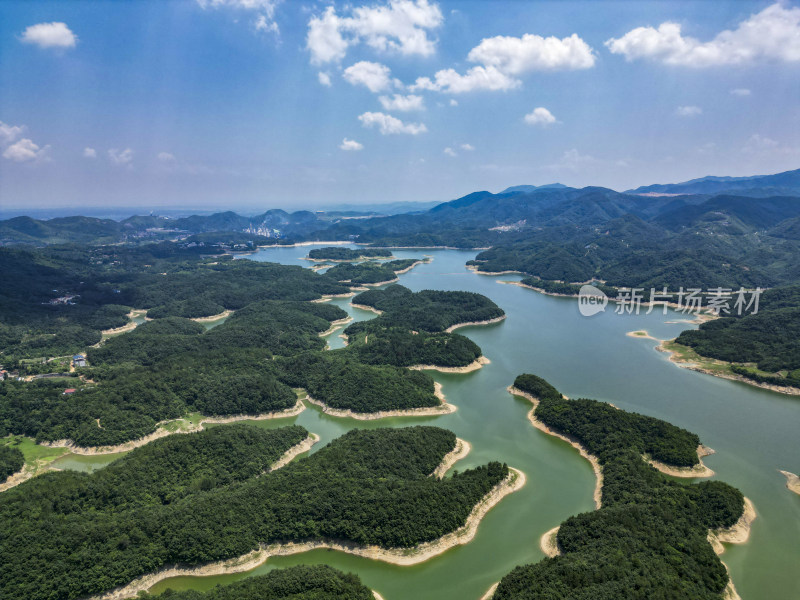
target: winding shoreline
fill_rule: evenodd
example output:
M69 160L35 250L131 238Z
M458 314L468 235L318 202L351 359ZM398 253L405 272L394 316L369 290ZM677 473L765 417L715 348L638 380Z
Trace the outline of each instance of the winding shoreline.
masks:
M441 554L454 547L468 543L474 538L481 522L487 513L506 496L522 488L527 481L524 472L510 467L508 476L491 489L473 508L463 526L433 541L420 544L413 548L401 548L387 549L377 546L359 546L350 542L332 541L313 541L309 542L262 545L258 549L239 557L207 564L199 567L183 567L173 566L139 577L128 584L105 593L93 596L87 600L122 600L134 597L140 592L148 590L157 583L170 578L184 576L202 577L247 572L265 563L270 557L296 554L318 549L336 550L365 558L402 566L419 564Z
M42 442L41 445L56 448L66 448L72 453L78 455L97 455L114 454L129 451L147 444L157 439L175 434L184 434L197 432L203 429L204 424L222 424L250 420L266 420L296 416L300 414L306 407L299 398L295 405L288 409L255 415L237 415L221 417L203 417L195 427L184 418L170 420L159 423L156 431L140 438L112 446L82 447L75 445L73 441L68 439L51 442ZM183 422L189 424L189 428L172 431L164 428L166 423Z
M800 388L788 386L781 386L768 383L764 383L753 380L738 374L718 372L701 366L689 359L683 359L678 356L678 351L669 349L665 347L665 343L670 342L674 342L674 340L660 340L660 343L656 346L656 350L667 354L669 361L679 367L725 379L742 383L755 387L787 395L800 395ZM732 364L716 359L708 358L708 360L712 360L721 365L728 365Z
M456 438L456 444L453 450L446 455L442 460L442 461L431 474L430 477L442 478L446 475L447 471L456 463L467 456L471 450L471 444L460 438Z
M211 322L225 318L226 318L233 314L234 310L224 310L223 312L215 315L209 315L211 316L193 318L190 320L200 323L204 323Z
M382 313L384 312L377 309L367 305L358 304L356 303L350 302L350 306L363 310L372 312L378 315L384 314Z
M580 455L590 462L594 471L596 482L593 497L596 509L601 508L601 503L603 479L602 469L598 459L594 455L590 454L582 444L573 438L557 432L536 418L535 411L539 404L539 399L532 395L513 386L508 386L507 390L510 394L526 398L530 401L533 405L527 416L532 425L543 432L567 442L579 451Z
M700 443L697 448L697 452L699 463L691 467L679 467L666 464L653 459L648 455L642 456L645 461L659 471L670 476L684 478L704 478L713 476L716 473L702 462L702 457L716 453L713 449L707 447Z
M490 360L484 356L481 356L468 365L461 367L445 367L433 365L415 365L407 367L408 369L415 370L433 370L441 373L462 374L473 372L480 369L486 364L490 364Z
M455 405L448 403L442 391L442 386L438 382L434 382L436 397L442 402L439 406L408 409L402 409L386 411L379 411L371 413L356 413L349 409L339 409L333 408L321 401L314 398L307 394L305 398L310 403L320 407L324 413L330 416L341 418L350 418L358 420L375 420L393 417L419 417L436 416L454 413L458 409Z
M464 327L473 326L478 326L491 324L500 322L506 319L508 315L504 314L496 318L480 321L457 323L445 329L445 333L451 333L457 329Z
M741 544L748 540L752 523L757 514L751 501L745 496L743 513L734 525L726 529L709 530L707 538L714 550L718 555L725 551L722 543ZM552 430L536 418L534 413L539 401L536 397L513 386L509 386L508 391L514 395L525 397L535 405L528 414L528 418L534 426L546 433L565 440L578 449L582 456L588 459L595 470L597 484L594 495L597 510L601 507L602 481L602 470L596 457L588 453L580 443ZM540 539L540 547L547 557L553 557L561 554L557 544L557 533L560 526L545 532ZM741 600L729 575L728 583L723 593L723 597L727 600ZM698 457L705 456L714 452L701 444L698 448ZM670 470L679 468L648 461L657 469L661 465ZM697 474L688 474L688 471L679 471L681 477L697 477ZM727 571L728 566L722 562Z
M787 489L788 489L796 494L800 495L800 477L793 473L782 470L778 471L786 477L786 485Z
M349 323L353 321L353 317L349 316L338 320L332 321L329 329L323 332L318 333L319 337L325 337L333 333L338 330L341 326Z
M269 468L268 472L272 472L281 468L287 465L295 458L299 455L309 451L314 445L320 441L320 436L314 433L309 433L308 437L285 452L284 455Z

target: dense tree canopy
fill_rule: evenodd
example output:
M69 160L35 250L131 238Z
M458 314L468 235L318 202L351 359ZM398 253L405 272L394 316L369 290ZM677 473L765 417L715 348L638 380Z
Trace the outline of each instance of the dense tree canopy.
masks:
M240 436L242 426L219 426L218 430L163 439L132 453L118 468L89 475L54 473L30 481L0 495L0 514L19 515L2 521L7 525L0 532L0 598L58 599L69 600L104 591L170 564L194 565L235 557L268 543L327 539L404 548L433 540L463 525L476 503L508 474L507 466L494 462L444 479L429 476L456 443L455 434L432 426L351 431L314 454L277 470L258 476L260 466L304 435L301 428L270 430L250 429L249 439ZM151 483L141 480L152 465L159 478ZM230 460L231 447L241 449L243 460ZM207 446L190 452L184 444ZM221 436L229 441L214 445L215 436ZM254 441L273 450L253 448ZM228 477L223 472L230 467L234 472Z
M5 482L9 477L23 468L24 464L24 457L21 451L17 448L4 445L0 445L0 483Z
M225 585L218 586L206 592L190 591L177 592L169 590L157 596L157 600L375 600L372 591L361 582L357 575L343 573L326 565L300 565L274 571Z
M669 479L641 460L644 452L669 465L688 466L697 463L697 436L663 421L615 409L607 404L591 400L567 400L543 379L531 375L521 375L514 386L540 398L535 417L554 430L578 440L599 460L603 471L602 509L572 517L560 525L557 540L561 555L532 565L518 567L502 579L494 595L495 600L559 599L604 600L666 598L721 599L729 576L706 539L709 528L730 527L743 513L743 497L739 491L717 480L688 486Z

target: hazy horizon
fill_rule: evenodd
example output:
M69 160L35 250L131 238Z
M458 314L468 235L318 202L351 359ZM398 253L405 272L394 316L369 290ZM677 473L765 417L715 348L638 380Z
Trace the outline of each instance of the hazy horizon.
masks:
M0 3L0 209L137 207L253 211L399 202L442 202L479 190L499 191L513 185L559 183L575 187L597 185L621 191L647 184L677 182L705 176L752 176L791 170L800 165L800 41L800 8L796 2L512 2L472 3L423 0L360 0L355 3L213 0L119 3L10 2Z

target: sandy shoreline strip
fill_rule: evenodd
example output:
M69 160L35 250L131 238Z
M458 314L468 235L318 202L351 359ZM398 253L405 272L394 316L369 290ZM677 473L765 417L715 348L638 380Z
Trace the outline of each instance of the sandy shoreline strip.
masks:
M214 315L203 317L192 318L193 321L200 323L212 322L218 320L229 317L234 312L231 310L226 310L221 313Z
M460 438L456 438L456 444L453 450L445 456L440 464L431 474L432 477L443 478L449 469L456 463L468 455L471 450L471 444Z
M737 544L742 544L747 542L751 529L751 525L757 516L757 513L753 504L749 498L745 497L743 514L737 522L729 528L713 530L709 530L707 538L717 555L721 555L725 550L724 543ZM741 600L731 577L727 564L723 561L721 561L728 572L729 580L722 596L726 600Z
M582 444L572 437L556 432L535 417L535 411L539 403L539 399L532 395L513 386L507 387L508 393L528 399L533 405L527 416L533 426L548 434L563 440L576 448L583 457L590 462L595 473L596 483L593 495L596 508L599 509L601 505L603 478L602 469L597 458L589 453Z
M101 331L101 335L105 336L114 335L130 331L136 328L140 324L132 320L135 318L145 318L147 321L146 315L147 311L143 309L133 309L127 315L129 322L121 327L104 330Z
M382 313L384 312L377 309L367 305L358 304L356 303L350 302L350 305L355 308L372 312L378 315L384 314Z
M93 596L88 600L121 600L134 597L141 591L146 591L158 582L175 577L186 576L200 577L247 572L261 565L273 556L285 556L320 549L331 549L366 558L403 566L419 564L439 555L456 546L466 544L473 539L484 516L507 495L522 488L526 481L525 473L509 467L509 475L500 482L477 503L468 516L464 525L434 541L423 543L413 548L399 548L387 549L377 546L359 546L349 542L325 541L263 545L258 549L242 556L193 568L173 566L138 578L124 586L100 595Z
M480 600L491 600L491 599L496 591L499 584L499 582L495 582L497 583L492 584L485 594L481 596Z
M268 472L271 472L279 469L290 463L295 457L308 451L317 443L321 440L320 436L314 433L309 433L308 437L285 452L283 456L271 466Z
M759 382L737 374L720 372L705 368L690 360L682 360L678 355L677 351L668 349L663 345L667 342L674 342L674 340L661 340L659 344L656 346L656 350L668 354L669 361L680 367L721 378L738 382L787 395L800 395L800 388L788 386L780 386L768 383ZM708 360L715 360L720 364L730 364L714 359Z
M350 418L358 420L375 420L393 417L419 417L436 416L453 413L458 409L455 405L448 403L443 393L441 384L435 381L435 395L443 403L439 406L410 409L383 411L371 413L357 413L347 409L339 409L333 408L307 394L305 398L307 401L320 407L324 413L330 416L342 418Z
M187 422L184 418L165 421L158 424L159 428L153 433L138 439L113 446L83 447L76 446L72 440L60 440L53 442L42 442L41 445L51 447L63 447L69 449L70 453L81 455L95 455L112 454L129 451L145 445L150 442L169 435L190 433L201 431L205 423L214 424L222 424L248 420L265 420L290 417L298 415L305 409L305 405L299 399L293 407L285 410L255 415L236 415L221 417L203 417L196 427L192 426L174 431L166 430L163 425L176 422Z
M795 493L800 495L800 477L793 473L786 471L780 470L779 472L786 477L786 488Z
M449 327L445 331L446 333L450 333L462 327L487 325L500 322L506 319L507 315L504 315L491 319L481 321L458 323Z
M410 271L417 266L421 264L426 264L432 262L433 258L427 257L416 261L409 266L401 270L394 271L396 275L404 274Z
M678 467L666 464L655 460L647 455L643 455L643 459L659 471L663 473L674 477L691 478L704 478L714 476L714 471L708 467L702 462L702 458L716 452L712 449L700 444L697 448L697 454L699 459L699 463L691 467Z
M486 364L490 364L490 360L484 356L481 356L470 364L463 367L445 367L433 365L416 365L407 367L408 369L415 370L431 370L443 373L462 374L473 372L481 368Z
M561 553L558 546L557 540L557 536L560 526L556 526L543 534L540 539L540 548L547 558L553 558L560 555Z
M343 325L350 323L354 319L349 316L338 320L332 321L329 329L325 331L318 334L321 337L325 337L333 333L339 329Z

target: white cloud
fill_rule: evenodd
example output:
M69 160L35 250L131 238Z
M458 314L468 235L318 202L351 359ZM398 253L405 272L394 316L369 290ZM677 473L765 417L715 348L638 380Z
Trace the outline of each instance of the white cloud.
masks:
M595 56L591 47L576 34L560 39L551 36L547 38L532 34L524 34L521 38L505 36L499 36L483 39L467 56L471 62L494 67L507 75L517 75L531 71L547 71L585 69L593 67L595 62Z
M52 22L33 25L26 28L21 37L21 42L26 43L34 44L42 48L70 48L75 47L78 39L76 35L71 31L65 23L61 22Z
M128 148L124 150L113 149L109 149L108 152L109 159L116 165L126 165L132 162L133 156L133 149Z
M390 69L383 64L366 61L361 61L352 65L344 70L343 75L344 79L353 85L363 85L368 88L371 92L375 93L387 90L392 86L392 81L390 77Z
M9 144L17 139L21 135L25 128L24 126L12 126L0 121L0 145Z
M345 137L342 142L339 148L346 151L358 151L362 150L364 146L360 143L354 140L351 140Z
M427 0L389 0L388 4L349 8L350 16L339 16L334 6L328 6L322 14L312 16L308 23L306 46L310 53L312 64L321 64L343 60L348 47L362 42L379 51L396 51L405 55L431 56L435 51L436 40L428 38L429 32L442 24L443 17L438 5Z
M88 158L92 158L92 159L96 158L97 154L95 149L90 147L86 147L83 151L83 157Z
M157 159L160 161L170 163L168 162L173 162L177 159L175 157L172 153L166 152L161 152L157 155ZM132 154L131 157L132 159Z
M730 94L733 95L741 97L750 96L751 94L751 90L746 88L738 88L730 90Z
M606 45L612 53L624 55L626 60L647 59L664 63L698 68L721 65L733 65L763 61L800 62L800 7L785 7L780 3L776 3L740 23L736 29L722 31L710 41L702 42L695 38L682 35L680 24L669 22L662 23L657 29L649 26L633 29L620 38L607 40Z
M364 127L370 128L377 126L381 134L385 135L392 134L404 134L417 135L427 131L426 125L419 123L406 123L390 115L378 112L366 112L358 117Z
M506 91L520 86L521 82L503 73L493 66L486 67L478 66L470 68L463 76L453 69L440 70L436 73L433 80L427 77L418 78L413 86L408 87L411 91L424 90L438 91L455 94L470 92L475 90Z
M450 147L446 147L443 151L443 153L451 157L456 157L459 155Z
M547 126L556 123L557 121L554 115L547 109L543 107L537 107L532 112L525 115L524 118L525 123L530 125Z
M380 96L379 100L382 106L386 110L396 110L404 112L419 110L424 110L424 106L423 97L416 95L405 95L395 94L391 97L387 96Z
M50 147L49 145L41 148L31 140L27 138L23 138L15 143L7 147L3 153L4 158L17 162L24 162L44 159Z
M460 146L461 149L467 151L473 151L476 149L471 144L467 143L462 143Z
M253 25L256 31L264 31L270 33L279 34L280 30L275 18L275 9L283 0L197 0L198 5L203 9L210 8L214 9L223 8L253 12L258 13L253 23Z
M677 115L683 117L692 117L700 115L703 112L701 107L690 105L686 106L681 106L677 107L676 112Z
M452 107L458 106L458 104L457 100L453 99L450 99L450 106L454 106Z
M320 84L327 87L331 87L332 85L331 75L327 72L318 72L318 79Z

